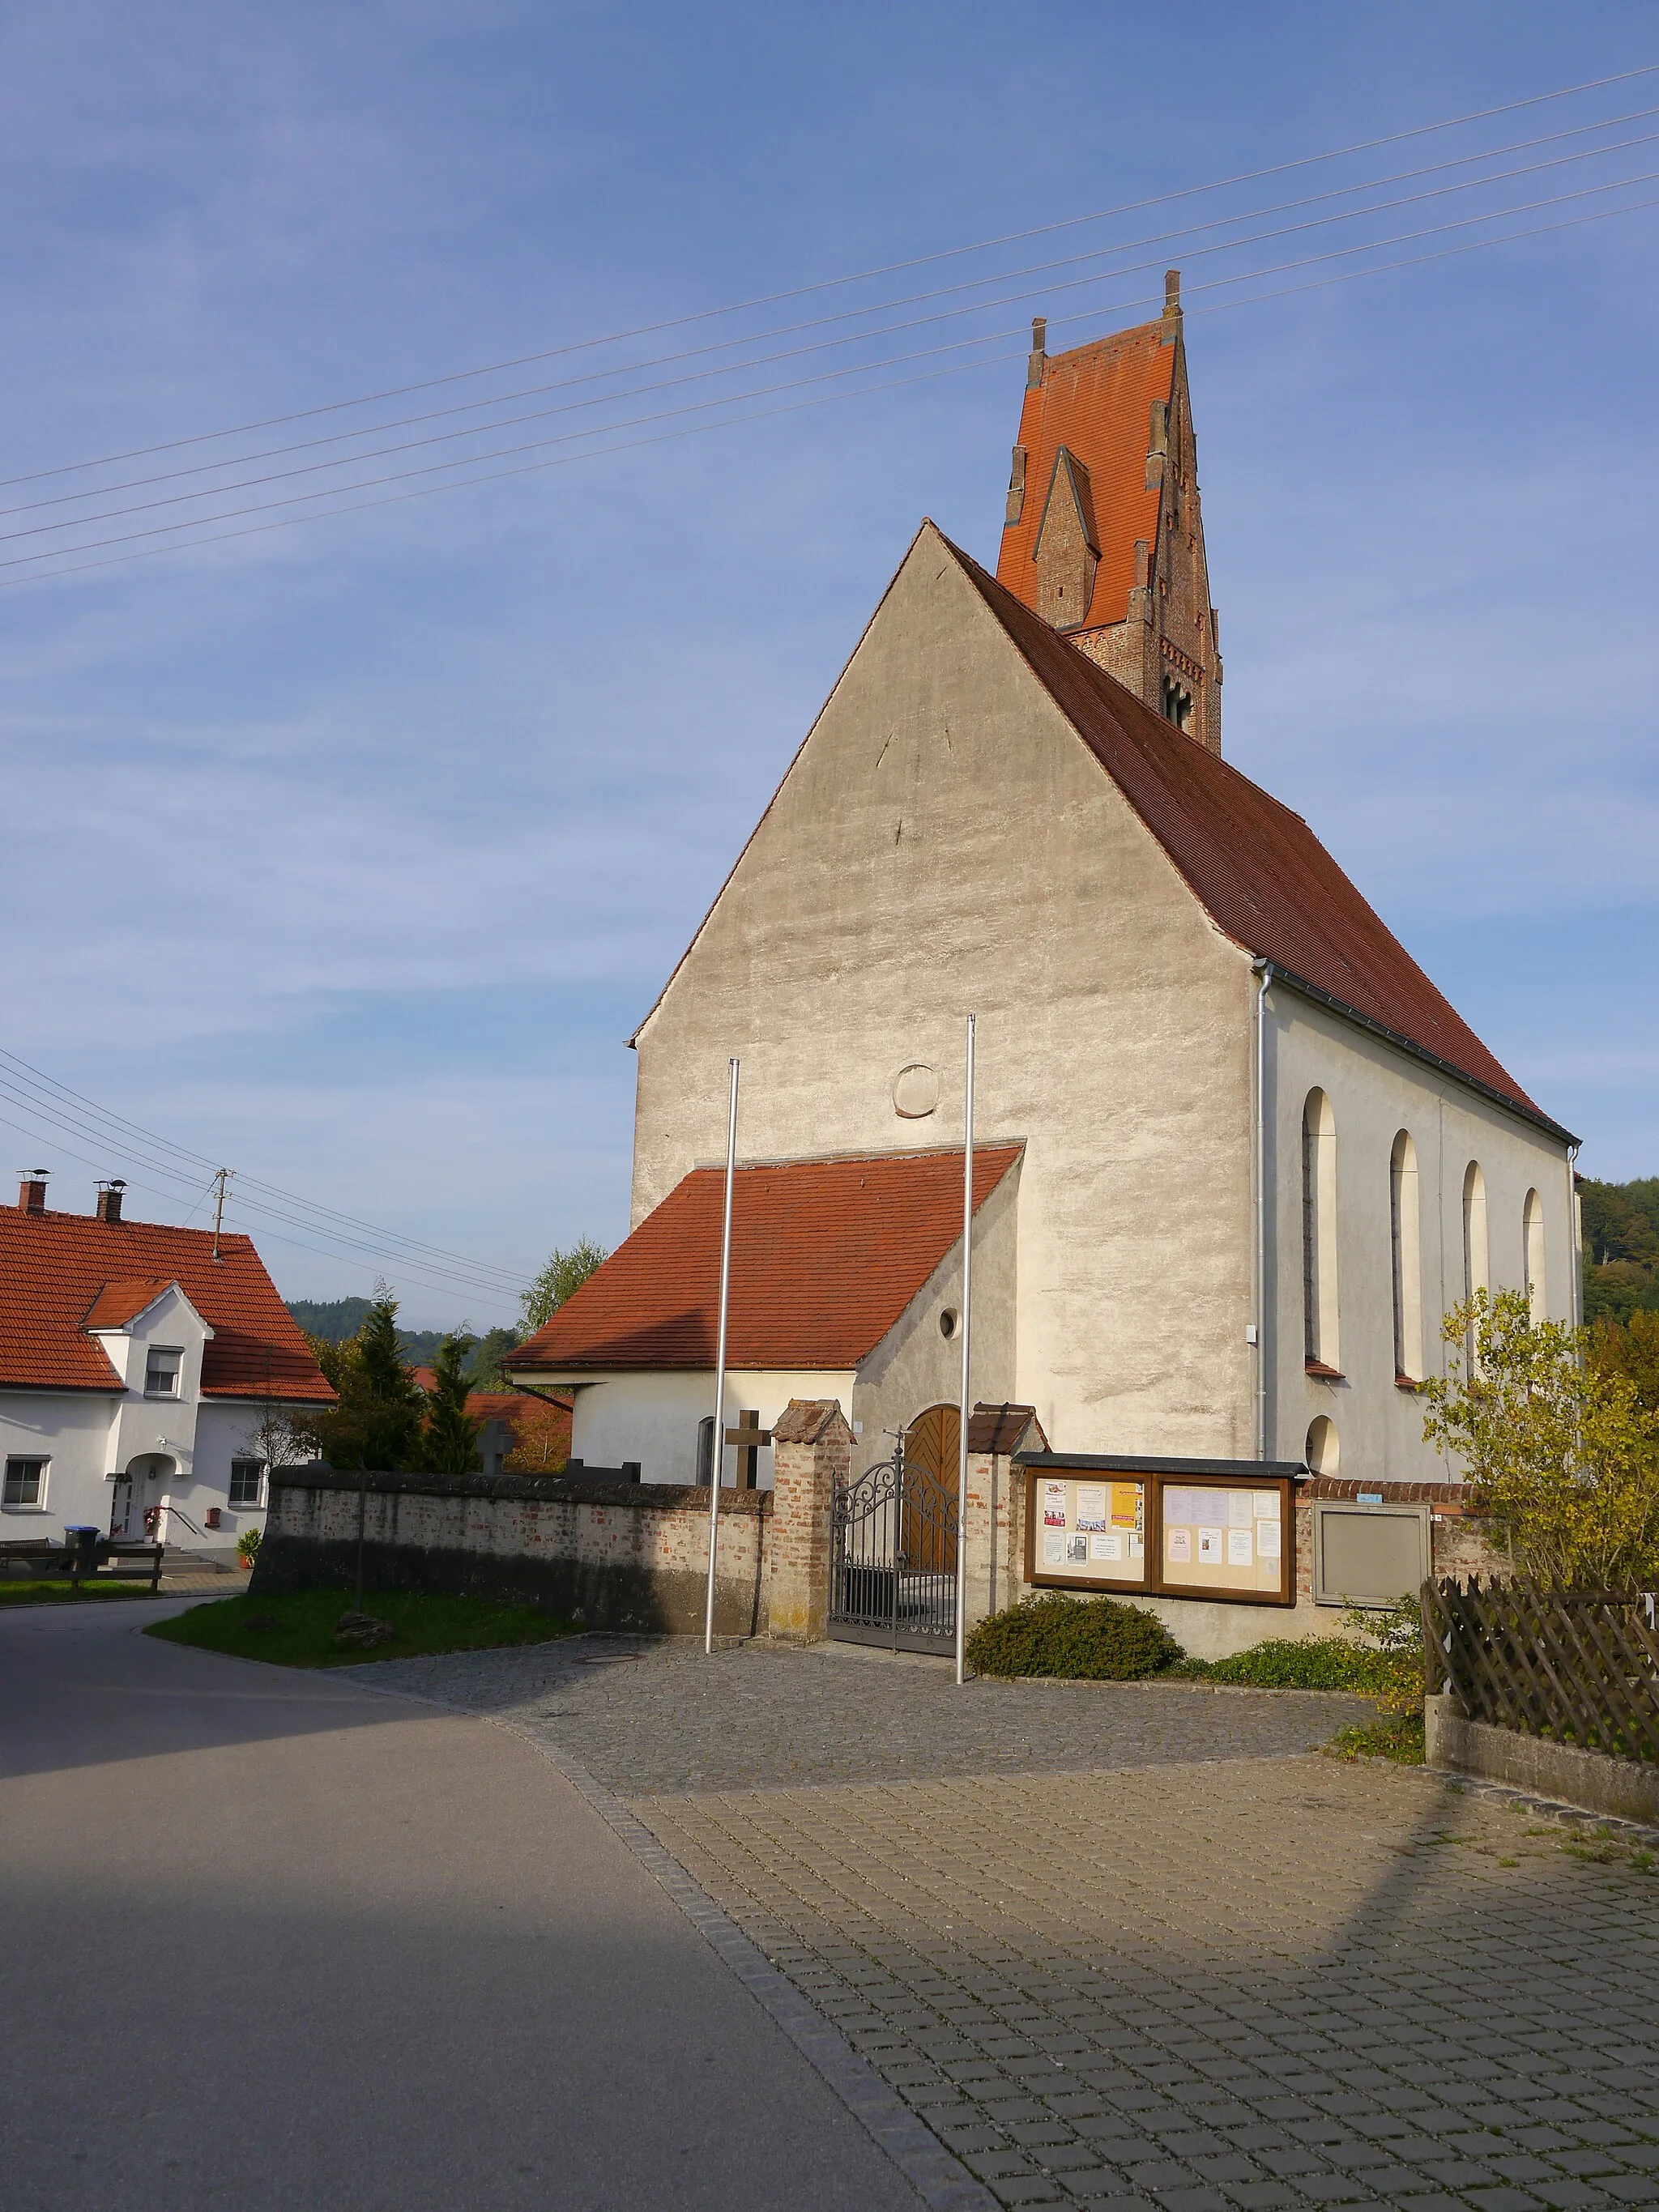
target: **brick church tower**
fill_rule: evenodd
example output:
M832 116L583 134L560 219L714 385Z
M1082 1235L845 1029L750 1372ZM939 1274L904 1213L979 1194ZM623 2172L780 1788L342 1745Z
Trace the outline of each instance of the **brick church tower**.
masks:
M1218 617L1209 595L1179 295L1179 271L1168 272L1164 311L1158 319L1051 358L1045 349L1046 321L1036 319L1018 443L1015 447L997 579L1146 702L1218 755L1221 751L1221 666Z

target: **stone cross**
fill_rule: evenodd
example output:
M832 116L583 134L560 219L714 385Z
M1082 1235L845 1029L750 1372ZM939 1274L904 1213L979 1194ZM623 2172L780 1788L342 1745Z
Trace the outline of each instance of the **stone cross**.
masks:
M744 1409L739 1412L738 1426L725 1431L724 1442L738 1446L736 1474L736 1487L752 1491L757 1486L758 1449L771 1444L773 1433L761 1425L757 1409Z

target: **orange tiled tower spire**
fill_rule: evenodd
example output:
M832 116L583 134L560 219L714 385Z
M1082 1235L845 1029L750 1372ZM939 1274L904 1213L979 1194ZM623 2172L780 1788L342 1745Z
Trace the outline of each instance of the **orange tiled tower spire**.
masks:
M1179 271L1167 273L1164 311L1159 319L1050 358L1045 348L1046 321L1036 319L997 571L997 579L1140 697L1219 755L1222 667L1216 610L1210 603L1179 295Z

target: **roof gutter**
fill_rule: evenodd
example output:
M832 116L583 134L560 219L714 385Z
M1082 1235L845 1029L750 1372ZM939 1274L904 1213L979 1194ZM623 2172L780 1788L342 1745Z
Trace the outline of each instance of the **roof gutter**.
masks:
M1505 1110L1576 1150L1583 1140L1539 1109L1510 1097L1292 971L1268 961L1273 979L1289 987L1358 1026L1366 1030L1419 1061L1455 1080Z

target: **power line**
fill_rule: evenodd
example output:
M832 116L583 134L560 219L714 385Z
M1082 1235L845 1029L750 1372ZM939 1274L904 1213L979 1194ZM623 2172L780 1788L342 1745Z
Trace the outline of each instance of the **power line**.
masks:
M905 377L802 400L606 447L593 447L585 453L526 464L441 485L429 485L333 508L322 514L292 517L193 539L185 546L154 547L145 551L118 555L0 580L0 592L40 580L139 562L300 526L312 521L355 514L441 494L641 449L833 404L870 393L896 390L1024 358L1023 349ZM1221 312L1357 281L1366 276L1413 267L1583 227L1659 206L1659 198L1648 198L1621 208L1604 210L1491 239L1477 240L1232 301L1215 302L1188 311L1197 315ZM1358 251L1380 251L1387 241L1377 241ZM213 518L204 518L200 526L207 529Z
M710 308L339 400L145 447L0 479L2 488L173 451L372 404L532 364L723 318L1028 240L1307 168L1642 78L1659 70L1658 62L1310 155L1085 214Z
M473 1261L303 1199L254 1178L244 1178L232 1200L244 1212L332 1239L331 1256L360 1261L368 1259L445 1278L445 1286L495 1301L516 1300L522 1283L515 1273ZM138 1164L176 1188L157 1194L176 1202L179 1190L195 1192L208 1160L101 1108L8 1052L0 1051L0 1059L25 1072L22 1085L0 1069L0 1095L47 1130L61 1150L63 1133L106 1147L102 1161L70 1151L69 1154L95 1168L107 1168L111 1152ZM183 1165L162 1156L170 1153Z
M879 369L997 342L1018 335L1013 330L1000 330L942 346L785 382L763 386L749 392L725 395L711 400L666 410L548 439L527 441L518 445L380 476L227 510L221 514L191 517L174 524L154 526L108 538L89 540L79 544L46 549L0 561L0 568L28 568L33 576L72 574L85 568L113 564L107 562L83 562L64 568L46 568L43 563L114 545L132 544L145 539L174 536L184 532L211 530L213 524L323 500L340 499L357 491L379 489L386 485L410 482L418 477L444 474L456 470L477 468L480 464L498 459L515 459L527 453L544 453L550 447L614 435L617 431L646 427L717 409L738 405L750 399L799 390L844 378L868 376ZM1626 190L1655 180L1659 172L1649 172L1532 202L1521 204L1384 239L1211 280L1191 288L1195 293L1258 280L1290 270L1382 252L1390 246L1508 219L1514 216L1570 204L1609 192ZM660 437L631 441L625 445L592 446L585 453L562 457L566 460L599 457L641 445L665 441ZM1269 238L1286 235L1321 225L1291 225L1246 242L1261 243ZM494 481L510 475L531 472L529 467L465 478L465 483ZM191 539L191 544L216 543L222 537L249 534L252 532L219 532L216 537ZM126 512L155 511L171 501L146 502ZM1123 313L1125 307L1148 304L1139 301L1121 303L1115 309L1092 311L1093 314ZM703 427L728 427L734 422L762 419L757 415L726 418L725 423ZM360 501L356 507L327 510L331 513L360 511L363 507L391 501ZM1041 296L1052 297L1054 290L1074 289L1074 286L1042 287ZM1565 222L1558 226L1543 226L1522 235L1541 235L1541 229L1577 227ZM1609 211L1614 213L1632 213L1650 204L1644 201L1630 208ZM0 589L31 578L0 578ZM1086 315L1050 319L1059 322L1090 319ZM1114 277L1136 273L1133 268L1113 272ZM895 388L890 385L860 387L864 391ZM532 465L534 468L558 465L558 460ZM1231 249L1228 247L1199 249L1200 254ZM1390 266L1413 265L1437 256L1422 256L1411 264L1400 264ZM451 488L445 486L427 486L426 491ZM793 410L783 408L767 411L772 414ZM1014 298L1031 298L1040 295L1029 293ZM926 380L921 376L896 382ZM1511 242L1498 238L1488 243ZM103 518L91 517L88 523ZM1011 300L996 304L1013 304Z
M196 463L184 469L157 471L152 475L0 508L0 517L38 513L112 497L120 493L250 466L260 462L384 435L388 432L504 406L519 400L638 374L651 368L672 366L811 331L827 329L896 309L952 297L961 293L1110 258L1153 245L1170 246L1220 228L1230 228L1283 213L1291 212L1458 168L1493 162L1510 155L1651 118L1659 110L1650 107L1597 122L1352 184L1161 233L1124 240L1044 263L1035 263L925 291L684 349L653 356L509 392L313 439L304 439L221 460ZM976 301L942 314L874 330L855 331L784 353L750 358L654 386L634 386L630 391L599 395L579 404L582 406L600 406L647 392L744 370L830 348L856 343L902 329L991 309L1010 302L1006 299ZM1352 221L1415 201L1480 188L1568 163L1596 159L1654 141L1655 132L1586 149L1544 161L1437 186L1427 192L1350 210L1322 219L1326 222ZM443 434L448 439L483 434L525 421L542 419L538 413L476 425L473 428ZM1243 236L1193 251L1189 257L1243 248L1255 241ZM246 480L243 485L220 485L176 496L173 503L207 496L269 479ZM328 467L343 467L378 455L361 453L311 465L312 472ZM1113 281L1128 270L1104 270L1082 283ZM41 528L70 528L93 517L84 516ZM435 437L404 447L378 449L382 453L411 449L415 444L443 442Z

